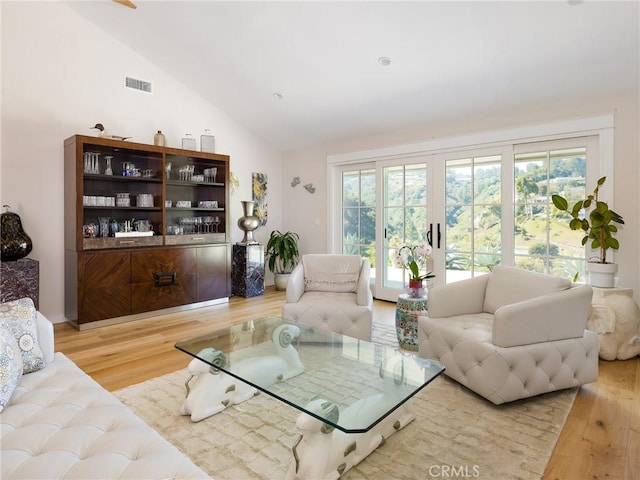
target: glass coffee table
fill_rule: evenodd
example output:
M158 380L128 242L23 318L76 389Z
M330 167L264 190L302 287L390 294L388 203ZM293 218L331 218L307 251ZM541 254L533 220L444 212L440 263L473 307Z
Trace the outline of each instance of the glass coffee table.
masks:
M296 423L298 439L292 448L294 459L288 474L289 479L322 478L336 472L340 475L363 459L391 435L415 419L405 403L444 371L443 365L390 346L365 341L298 323L289 322L279 317L266 317L178 341L174 347L194 357L189 366L190 377L187 383L187 397L180 411L196 422L263 392L301 411Z

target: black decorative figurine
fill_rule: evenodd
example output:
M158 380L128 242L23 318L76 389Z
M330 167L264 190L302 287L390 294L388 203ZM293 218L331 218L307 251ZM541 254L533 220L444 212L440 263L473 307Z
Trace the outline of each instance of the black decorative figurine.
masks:
M27 256L32 251L32 242L29 236L24 232L19 215L9 211L9 205L2 205L6 208L6 212L2 213L0 227L1 239L0 243L1 251L1 261L12 261L20 259Z

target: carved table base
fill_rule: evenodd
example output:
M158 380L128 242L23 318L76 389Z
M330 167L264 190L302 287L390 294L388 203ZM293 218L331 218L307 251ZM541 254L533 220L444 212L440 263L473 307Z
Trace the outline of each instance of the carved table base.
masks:
M387 438L413 421L416 416L403 405L367 432L363 433L346 433L329 426L316 418L304 413L299 416L296 422L296 427L299 437L292 449L294 457L287 474L286 480L332 480L337 479L344 473L363 460L377 448L383 445ZM340 417L358 413L358 409L363 407L363 402L376 402L375 397L371 397L348 407ZM314 404L319 410L334 409L335 405L322 399L316 399L307 406Z

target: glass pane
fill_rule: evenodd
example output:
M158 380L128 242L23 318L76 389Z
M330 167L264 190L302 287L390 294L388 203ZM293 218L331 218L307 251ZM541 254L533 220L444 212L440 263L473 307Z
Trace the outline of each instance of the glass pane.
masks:
M352 172L344 172L342 178L343 189L342 190L342 200L343 206L356 206L359 204L360 190L360 175L358 171Z
M350 243L358 243L359 224L358 220L359 208L343 208L343 242Z
M375 208L360 208L360 243L364 245L373 245L375 241Z
M405 242L411 245L416 245L420 243L424 243L426 240L427 225L426 210L425 208L419 208L409 207L405 209L405 234L404 232Z
M473 277L472 276L471 267L471 254L463 254L451 252L446 254L445 263L446 261L446 282L449 283Z
M391 245L393 247L400 245L404 242L404 208L386 208L385 213L386 217L385 221L386 229L386 237L387 245Z
M361 192L360 197L361 205L374 207L375 205L376 182L375 181L375 170L363 170L361 173L361 179L360 177L361 187L360 185Z
M474 159L474 177L473 181L474 189L474 203L479 204L485 203L501 204L501 156L488 156Z
M501 216L502 209L500 205L490 205L483 208L476 208L474 214L474 245L477 250L484 250L494 252L500 252L501 248L502 214Z
M405 167L405 205L420 206L426 205L426 164L417 164L415 165L409 165Z
M389 167L384 169L385 175L385 182L386 188L384 192L385 196L384 204L387 206L402 206L404 197L403 192L404 183L403 179L404 171L402 166L398 167Z
M471 202L471 158L462 160L448 161L446 169L446 204L467 204Z
M446 237L446 245L447 251L461 251L470 253L472 250L472 225L473 227L472 208L469 206L455 206L453 207L446 207L447 226ZM450 218L454 223L450 224Z

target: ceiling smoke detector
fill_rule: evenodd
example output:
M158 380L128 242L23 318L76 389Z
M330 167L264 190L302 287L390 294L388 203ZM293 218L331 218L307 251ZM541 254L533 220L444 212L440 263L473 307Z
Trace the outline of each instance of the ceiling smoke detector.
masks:
M389 57L383 56L378 58L378 63L383 66L388 66L391 64L391 60Z

